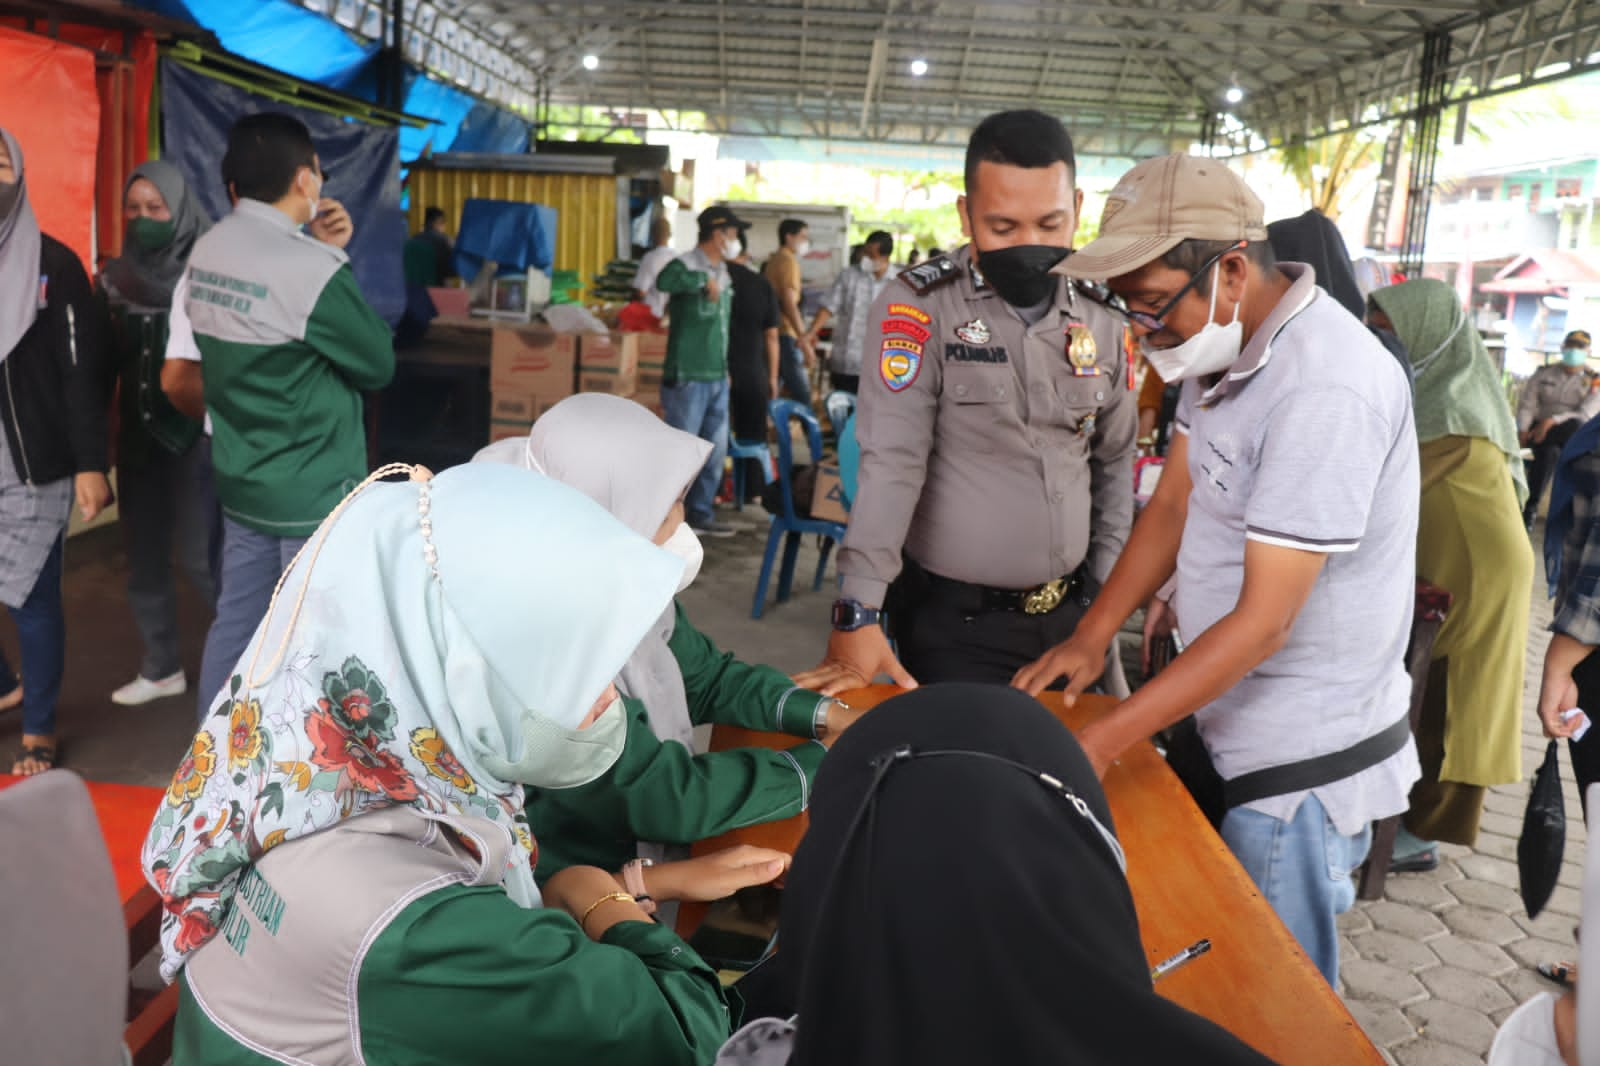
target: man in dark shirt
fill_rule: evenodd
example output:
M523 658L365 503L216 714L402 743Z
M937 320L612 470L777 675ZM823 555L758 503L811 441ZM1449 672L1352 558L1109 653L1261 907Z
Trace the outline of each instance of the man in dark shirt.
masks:
M750 266L746 231L740 230L741 255L728 263L733 290L728 357L730 381L730 425L732 439L741 442L766 442L769 401L778 393L780 308L772 285ZM735 460L748 464L745 479L746 492L758 497L765 480L757 460Z

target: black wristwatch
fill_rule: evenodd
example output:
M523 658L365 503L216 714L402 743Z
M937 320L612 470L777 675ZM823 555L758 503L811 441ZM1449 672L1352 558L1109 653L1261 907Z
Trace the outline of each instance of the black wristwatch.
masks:
M852 632L880 622L881 612L878 608L868 607L853 599L839 599L833 603L831 616L832 628L839 631Z

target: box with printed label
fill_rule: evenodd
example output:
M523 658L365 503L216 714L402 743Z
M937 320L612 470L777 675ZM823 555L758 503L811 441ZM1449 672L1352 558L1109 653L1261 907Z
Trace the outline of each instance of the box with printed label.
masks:
M544 327L536 326L515 328L502 326L493 330L491 345L491 384L494 389L506 388L532 394L553 401L573 393L577 364L577 337L570 334L558 334Z
M612 333L607 335L591 334L583 335L580 341L578 371L579 375L578 392L600 392L629 397L636 390L639 364L637 334Z
M664 417L659 391L654 389L642 389L632 394L631 399L645 407L658 417Z
M491 443L507 436L527 434L535 421L565 396L545 397L531 392L500 386L491 389L490 403Z
M604 393L625 397L632 396L635 391L637 374L632 372L624 373L613 370L580 368L578 387L579 393Z
M837 464L824 463L818 465L810 511L811 516L817 519L847 524L849 519L842 488L840 470Z

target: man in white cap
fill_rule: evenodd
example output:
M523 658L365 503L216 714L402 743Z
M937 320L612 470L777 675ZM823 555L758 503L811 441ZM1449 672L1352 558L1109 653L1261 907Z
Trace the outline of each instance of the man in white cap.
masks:
M1129 746L1191 715L1223 785L1222 836L1330 984L1338 979L1337 915L1355 900L1348 872L1365 859L1373 820L1402 812L1419 769L1409 729L1410 683L1403 664L1411 622L1419 484L1418 451L1407 381L1394 360L1355 317L1317 288L1311 267L1274 261L1256 194L1220 161L1175 154L1139 164L1109 194L1098 238L1056 267L1066 276L1108 280L1109 302L1129 318L1149 361L1164 380L1183 382L1175 435L1160 484L1102 590L1070 639L1018 673L1014 684L1033 693L1065 675L1069 699L1101 672L1107 646L1126 618L1177 575L1171 605L1185 649L1165 670L1078 737L1101 773Z

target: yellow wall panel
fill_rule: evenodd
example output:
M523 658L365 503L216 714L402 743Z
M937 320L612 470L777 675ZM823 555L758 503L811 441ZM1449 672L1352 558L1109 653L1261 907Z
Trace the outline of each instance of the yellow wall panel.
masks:
M617 257L617 177L610 175L576 174L546 174L506 171L438 169L414 165L409 176L410 203L408 217L410 232L420 231L426 207L437 206L446 212L447 226L453 234L466 199L478 198L542 204L558 211L555 269L577 271L583 281L585 301L591 297L594 276L602 274L608 262Z

